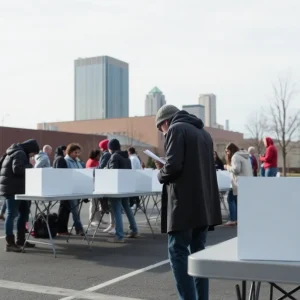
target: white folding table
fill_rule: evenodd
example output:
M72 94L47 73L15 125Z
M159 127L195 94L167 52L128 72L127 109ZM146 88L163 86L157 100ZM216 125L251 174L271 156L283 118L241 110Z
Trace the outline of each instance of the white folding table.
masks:
M148 225L151 231L153 239L155 237L154 235L154 231L151 224L150 219L151 213L149 217L147 213L148 205L151 198L154 202L154 206L158 207L159 201L159 197L162 193L158 191L152 192L148 192L144 191L146 192L125 193L121 194L102 194L100 195L96 194L92 197L95 198L107 198L111 200L119 198L121 198L140 197L141 203L140 202L140 207L135 209L134 215L136 214L137 210L138 210L142 211L145 216ZM98 230L100 226L104 213L103 213L100 218L100 222L95 230L93 235L92 240L93 241ZM91 224L91 220L88 225L88 227L86 231L87 232ZM97 208L98 204L97 206L96 204L96 210Z
M46 224L49 236L50 243L43 242L43 244L47 244L51 245L55 258L56 256L56 251L51 233L49 226L48 218L51 209L57 202L62 201L74 200L81 199L85 199L90 197L93 195L79 194L74 194L70 195L66 195L44 196L20 195L15 195L15 200L19 200L34 201L36 208L32 226L30 229L27 237L23 247L24 252L25 245L29 240L35 224L37 215L40 214L42 218ZM85 238L88 244L90 249L91 249L90 243L88 237L84 231ZM79 213L80 213L82 201L80 202ZM43 204L43 207L41 208L40 204ZM39 241L35 241L35 243L40 243ZM67 240L69 240L69 236Z
M247 261L238 259L237 250L237 238L232 239L191 255L189 256L188 263L188 274L195 277L201 277L214 279L237 280L242 280L242 293L238 284L236 287L238 300L246 300L247 296L246 293L247 289L246 284L247 281L251 282L251 286L248 300L258 300L260 295L260 288L261 282L266 282L270 284L270 300L273 300L273 290L274 288L280 291L284 295L277 300L286 299L291 299L296 300L293 294L300 289L300 262L261 261ZM299 286L288 292L282 288L276 283L283 284L294 284Z
M110 194L78 194L66 195L44 196L22 195L16 195L15 198L17 200L22 200L33 201L36 206L36 210L33 224L31 228L24 244L30 239L34 226L36 219L37 214L40 214L43 219L46 223L49 236L50 243L42 243L51 245L55 258L56 256L56 251L54 243L51 234L49 226L48 218L51 209L57 202L62 201L81 199L98 198L110 198L110 199L135 197L136 196L142 197L141 202L141 211L144 213L145 217L154 238L154 232L147 214L147 208L151 196L154 202L156 198L154 197L162 193L160 192L139 192L137 193ZM87 236L87 231L84 231L85 239L86 239L90 249L91 249L90 241ZM94 238L96 233L99 226L95 230L93 237ZM40 208L40 203L42 203L44 207ZM80 205L79 212L80 213L81 206ZM36 243L40 243L37 240ZM25 245L23 249L24 252Z

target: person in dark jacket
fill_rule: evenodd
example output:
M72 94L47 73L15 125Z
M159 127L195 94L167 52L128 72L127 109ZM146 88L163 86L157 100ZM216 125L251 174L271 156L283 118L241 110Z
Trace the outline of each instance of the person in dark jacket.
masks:
M169 256L175 279L178 292L180 299L198 300L209 300L208 278L194 278L188 275L188 256L205 248L207 230L209 226L222 224L222 220L215 164L213 157L213 142L211 136L204 128L203 122L197 117L179 109L172 105L165 105L159 109L156 118L156 126L165 135L165 165L157 164L160 169L158 176L159 181L167 186L168 201L167 208L168 212L167 217L168 244Z
M64 235L68 235L69 234L68 229L69 217L71 210L69 201L60 201L60 204L58 212L58 228L57 235L59 236ZM66 151L67 147L64 145L60 145L62 146L57 147L55 151L55 157L53 163L53 168L63 168L63 169L67 168L67 163L65 159Z
M102 155L100 159L99 168L102 169L106 168L106 167L111 155L109 151L108 150L108 146L109 140L105 139L107 140L104 140L99 143L99 147L102 153Z
M66 149L68 148L64 145L60 145L62 146L57 147L55 151L55 157L53 163L53 168L67 168L67 164L65 159L64 158L66 154Z
M32 164L30 162L30 158L39 153L39 146L36 140L31 139L19 144L13 144L7 149L5 157L3 161L0 173L0 195L5 197L7 208L7 217L5 223L6 247L6 252L21 252L21 247L23 247L25 242L25 226L29 213L29 208L28 201L15 200L15 195L20 194L25 194L25 172L26 168L32 168ZM16 215L18 211L17 230L17 239L16 241L13 233L14 219ZM25 247L34 247L34 244L26 243Z
M107 164L111 156L110 152L108 150L108 145L109 141L107 138L106 140L102 140L99 144L99 147L102 153L99 164L99 168L102 169L107 168ZM115 221L113 213L113 211L111 211L110 214L110 220L109 225L105 230L104 228L103 232L107 232L111 234L115 234ZM101 209L108 211L108 199L106 198L100 200L101 204Z
M131 231L126 237L129 238L134 238L138 237L138 231L135 219L132 211L130 207L128 198L117 198L119 199L114 199L110 201L114 213L115 223L116 235L112 242L120 243L124 243L124 235L122 217L122 205L129 222ZM131 162L127 151L121 151L121 147L119 142L117 139L113 139L108 143L108 148L111 154L110 160L108 161L107 168L110 169L131 169Z
M219 157L216 151L214 151L214 156L215 166L216 170L224 170L224 164L220 158Z

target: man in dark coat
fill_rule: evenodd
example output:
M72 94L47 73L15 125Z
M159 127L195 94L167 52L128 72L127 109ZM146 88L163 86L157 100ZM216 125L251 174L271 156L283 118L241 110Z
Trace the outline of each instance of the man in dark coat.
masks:
M198 300L208 300L209 295L208 279L200 278L194 278L188 275L188 256L205 248L207 230L209 226L222 224L222 220L217 180L213 152L214 151L212 138L204 128L203 122L197 117L179 109L172 105L164 105L158 112L156 118L156 126L165 136L166 163L161 167L158 178L161 183L167 185L168 203L167 223L169 256L175 279L180 299Z
M0 195L5 197L7 208L7 217L5 223L6 245L6 252L20 252L22 249L18 247L23 246L25 242L25 224L28 218L29 210L28 201L15 200L15 194L25 194L25 172L26 168L32 168L30 162L30 158L39 153L39 146L36 140L28 140L20 144L14 144L7 149L4 160L3 160L0 173ZM16 213L18 213L17 228L17 240L15 243L15 238L13 232L13 226ZM33 244L27 243L25 247L33 247Z
M132 211L129 205L129 198L118 198L111 200L111 204L114 215L116 232L116 237L110 242L120 243L124 243L124 235L122 217L122 206L128 219L130 226L131 231L129 233L126 237L129 238L138 238L138 231L135 219ZM119 141L116 139L111 139L108 145L109 152L112 154L107 164L107 169L131 169L131 162L127 151L121 151L121 147Z
M60 203L58 213L58 227L57 234L58 236L69 235L68 229L69 217L71 210L70 204L69 201L60 201ZM55 157L53 163L53 168L67 168L67 163L65 159L66 151L67 147L64 145L60 145L62 146L57 147L55 151Z

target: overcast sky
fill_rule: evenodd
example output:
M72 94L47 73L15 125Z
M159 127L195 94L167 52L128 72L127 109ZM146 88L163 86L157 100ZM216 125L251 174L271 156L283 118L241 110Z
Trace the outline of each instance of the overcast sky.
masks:
M37 123L45 121L72 120L73 116L74 78L74 58L107 55L129 62L130 68L130 116L143 115L145 95L156 85L165 93L167 103L179 106L197 103L198 95L202 93L215 93L217 97L217 120L221 125L229 118L231 130L244 131L249 114L267 104L271 94L271 84L279 74L290 73L296 81L300 79L300 63L299 59L300 47L300 0L250 0L113 0L0 0L0 122L4 121L4 125L35 128ZM293 106L300 108L300 101L295 99Z

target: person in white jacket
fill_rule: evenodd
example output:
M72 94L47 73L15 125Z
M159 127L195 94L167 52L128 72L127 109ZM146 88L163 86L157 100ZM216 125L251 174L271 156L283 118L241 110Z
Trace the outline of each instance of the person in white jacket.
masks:
M231 179L232 189L229 193L227 198L229 209L230 217L230 221L225 224L228 226L233 226L237 225L237 207L238 185L238 181L240 176L253 176L252 167L249 158L249 153L244 150L240 150L235 144L231 143L225 149L227 165L224 166L228 171L231 175Z
M138 156L134 147L130 147L128 150L129 158L131 162L131 165L132 169L137 170L138 170L142 169L142 165L140 160ZM140 201L139 197L131 197L130 200L130 207L134 210L135 210L139 207L140 203Z

